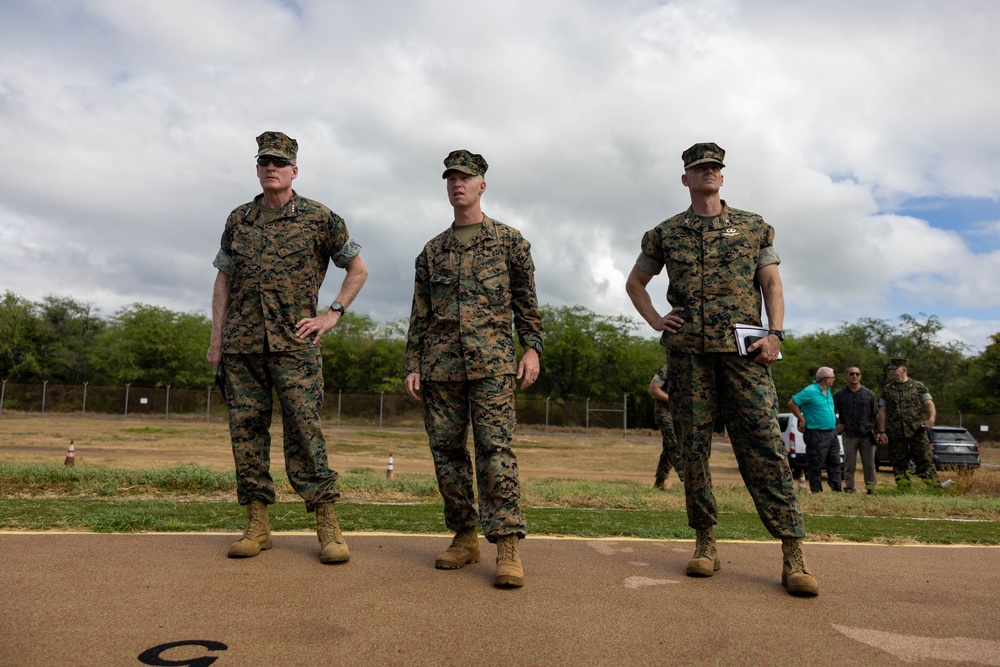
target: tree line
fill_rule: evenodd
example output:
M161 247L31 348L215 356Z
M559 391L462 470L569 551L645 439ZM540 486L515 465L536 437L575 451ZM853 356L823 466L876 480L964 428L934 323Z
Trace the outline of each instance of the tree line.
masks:
M51 295L36 303L6 291L0 300L0 379L26 384L46 382L67 385L118 386L126 384L149 387L202 388L212 385L212 372L205 361L212 321L202 312L181 313L136 302L104 318L89 303ZM888 379L883 369L891 357L908 357L912 376L927 384L940 411L1000 414L1000 332L983 352L972 356L962 344L938 340L943 326L937 317L902 315L896 322L867 318L810 334L788 334L782 346L783 360L771 366L781 405L812 380L820 365L835 368L841 387L847 366L860 366L866 385L877 391ZM541 306L546 335L540 378L527 392L528 396L570 399L629 397L630 413L650 416L653 406L646 387L665 358L665 352L647 326L627 317L596 314L583 306ZM326 390L350 393L402 393L407 319L379 322L364 314L348 312L322 342Z

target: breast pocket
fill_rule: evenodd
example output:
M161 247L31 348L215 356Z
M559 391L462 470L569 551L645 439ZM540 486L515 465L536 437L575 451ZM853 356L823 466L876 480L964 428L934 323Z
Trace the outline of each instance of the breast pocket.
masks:
M432 304L442 304L457 301L456 287L457 279L457 275L449 272L439 272L431 276L429 280L432 300Z
M494 259L475 268L474 273L485 297L494 305L505 304L509 298L510 288L510 278L508 269L505 262L501 259Z

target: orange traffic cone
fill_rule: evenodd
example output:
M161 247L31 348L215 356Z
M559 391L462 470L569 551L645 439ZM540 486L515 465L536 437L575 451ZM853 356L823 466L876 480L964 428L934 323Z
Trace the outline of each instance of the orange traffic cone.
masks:
M386 473L386 479L394 479L394 473L393 458L391 453L390 453L387 466Z
M64 461L64 465L69 466L75 466L75 449L73 441L69 442L67 453Z

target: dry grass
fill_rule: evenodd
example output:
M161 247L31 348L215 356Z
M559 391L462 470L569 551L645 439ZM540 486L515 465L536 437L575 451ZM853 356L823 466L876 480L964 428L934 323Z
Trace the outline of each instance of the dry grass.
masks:
M182 417L170 419L108 418L69 416L43 416L5 412L0 417L0 460L16 463L62 463L71 440L75 445L77 465L136 469L196 463L221 472L233 469L227 422ZM519 426L514 446L523 480L565 479L588 480L623 480L651 485L661 446L659 434L650 430L632 431L625 438L620 430L549 429ZM385 469L391 453L396 473L434 473L425 433L419 428L379 428L324 424L331 467L341 471L357 468ZM983 467L978 471L951 471L944 474L957 480L963 493L1000 496L1000 447L983 447ZM712 453L713 480L718 487L743 485L730 445L719 438ZM280 422L272 426L272 469L283 469ZM880 472L879 486L892 486L891 473Z

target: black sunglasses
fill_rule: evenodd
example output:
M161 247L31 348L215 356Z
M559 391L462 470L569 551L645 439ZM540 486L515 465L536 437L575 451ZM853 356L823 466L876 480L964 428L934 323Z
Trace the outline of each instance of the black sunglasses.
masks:
M285 158L270 156L262 156L257 158L257 164L261 166L267 166L271 164L278 168L282 168L291 164L291 161Z

